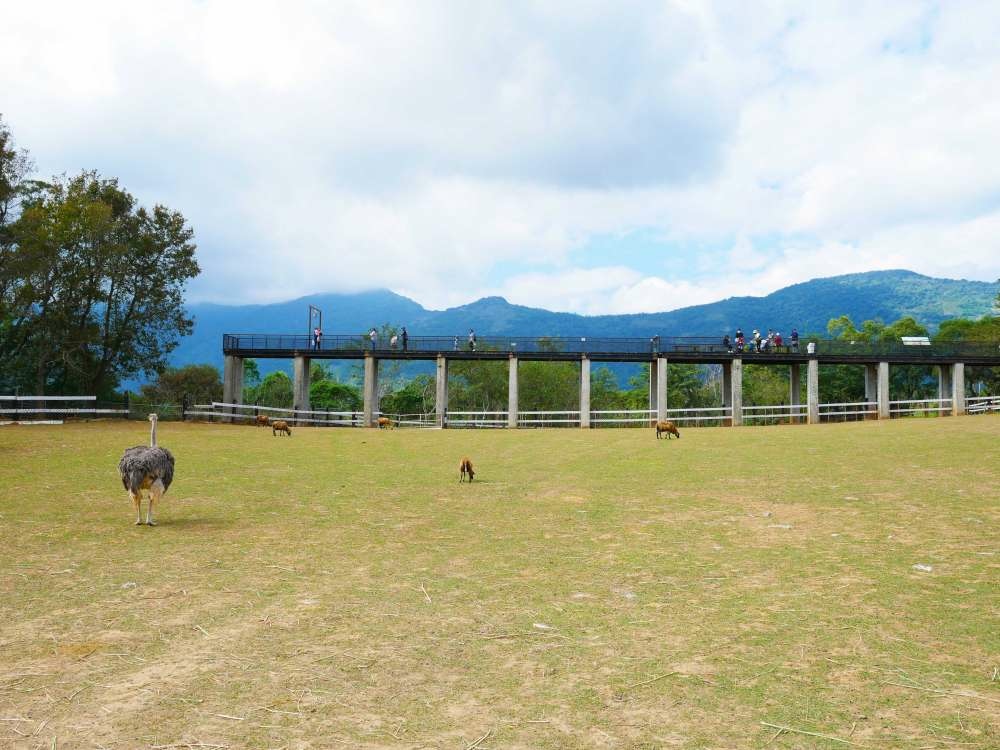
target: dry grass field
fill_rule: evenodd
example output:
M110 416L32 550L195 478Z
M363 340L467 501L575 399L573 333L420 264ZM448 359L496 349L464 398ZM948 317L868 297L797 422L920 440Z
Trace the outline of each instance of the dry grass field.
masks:
M138 526L115 469L123 448L148 441L147 422L0 428L0 746L19 748L562 748L757 747L1000 748L1000 417L966 417L814 426L682 430L682 440L656 441L652 430L444 431L294 429L291 439L246 426L160 423L159 441L177 456L176 480L158 511L159 527ZM476 482L458 484L458 461L466 453L475 462Z

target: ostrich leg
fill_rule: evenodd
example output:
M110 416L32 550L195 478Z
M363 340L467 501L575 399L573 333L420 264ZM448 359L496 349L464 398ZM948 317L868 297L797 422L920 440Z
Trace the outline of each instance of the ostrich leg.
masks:
M143 523L141 516L141 491L134 493L130 493L131 498L132 498L136 513L136 518L135 525L142 525Z
M158 480L150 486L150 496L146 522L150 526L155 526L156 524L153 515L155 501L161 497L163 493L163 484Z

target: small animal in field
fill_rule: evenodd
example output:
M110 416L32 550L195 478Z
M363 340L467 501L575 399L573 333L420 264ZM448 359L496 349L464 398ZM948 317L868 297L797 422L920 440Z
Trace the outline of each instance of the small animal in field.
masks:
M291 430L287 422L283 420L276 420L271 423L272 429L272 435L275 436L282 432L291 437Z
M465 480L467 475L468 482L469 480L470 484L474 477L474 472L471 460L467 457L463 457L460 463L460 483Z
M667 433L667 439L669 440L671 435L676 436L679 440L680 436L677 428L672 421L658 421L655 426L657 439L660 438L661 433Z
M140 506L143 489L149 492L149 502L145 523L155 527L153 512L155 502L165 494L172 482L176 460L167 449L158 447L156 439L157 414L150 414L148 418L151 424L150 446L137 446L126 449L118 467L123 484L133 502L137 514L135 524L142 525Z
M377 420L377 424L379 429L390 428L394 427L393 423L391 419L387 417L379 417Z
M255 419L255 423L257 427L265 426L269 426L271 421L269 416L265 415L257 415Z

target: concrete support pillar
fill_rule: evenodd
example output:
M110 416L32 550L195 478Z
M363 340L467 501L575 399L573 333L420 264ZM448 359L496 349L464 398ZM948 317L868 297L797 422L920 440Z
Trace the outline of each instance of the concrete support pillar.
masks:
M444 356L438 355L436 365L436 422L438 427L445 428L447 424L448 384L448 365L447 360Z
M224 388L223 399L224 403L242 404L243 394L243 358L233 355L226 355L224 359ZM227 408L225 411L231 414L237 411ZM231 417L228 421L233 421Z
M965 386L964 363L959 362L952 366L951 380L952 390L952 414L958 416L965 413Z
M656 413L658 421L663 421L667 419L667 398L668 376L668 362L666 357L658 357L656 361L657 378L656 399Z
M790 366L789 404L794 407L801 405L801 379L800 364L793 362ZM792 415L789 421L794 424L799 423L798 410L794 409L790 412Z
M591 381L591 376L590 359L585 356L581 358L580 391L580 424L581 428L590 428L591 424L590 411Z
M730 409L732 404L732 367L731 362L722 362L722 399L724 408ZM728 424L733 424L730 419Z
M819 409L819 364L817 359L809 359L807 363L807 422L810 424L818 424L820 420Z
M866 402L877 404L878 400L878 364L865 364L864 369L865 399Z
M952 377L954 365L946 364L937 366L938 378L938 398L942 400L947 399L953 399L953 388ZM938 414L942 416L949 415L954 413L954 404L952 401L952 408L947 411L939 411ZM943 404L938 405L943 407Z
M378 372L379 366L378 359L366 352L364 359L363 406L363 425L367 427L375 426L379 407L378 398Z
M730 385L729 391L730 395L729 405L731 406L732 412L731 424L734 426L739 426L743 424L742 411L742 360L738 358L734 358L731 362Z
M649 367L649 381L648 404L648 409L655 414L657 409L658 377L659 374L656 361L652 361Z
M878 419L890 419L889 374L889 363L884 361L877 364L877 393L878 415Z
M508 428L517 428L518 424L518 405L519 401L518 388L518 360L516 356L510 354L509 361L508 402Z
M311 361L308 357L302 356L296 356L293 361L293 409L310 410L310 369ZM299 424L310 424L307 422L296 422Z

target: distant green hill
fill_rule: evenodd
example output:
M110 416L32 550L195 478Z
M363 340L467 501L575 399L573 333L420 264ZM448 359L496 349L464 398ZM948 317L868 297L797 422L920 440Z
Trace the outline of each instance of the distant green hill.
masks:
M499 297L484 298L470 304L439 311L428 310L409 299L386 290L349 294L321 294L269 305L228 306L211 304L193 305L189 309L196 319L194 334L183 341L171 358L174 365L205 362L221 365L221 341L223 333L305 333L307 329L307 305L314 304L324 310L324 329L328 334L361 332L384 323L406 325L411 335L461 335L472 327L481 335L540 335L647 337L651 336L720 335L741 326L744 330L772 328L786 333L796 326L801 332L825 331L828 320L847 313L856 322L879 318L888 323L908 314L933 329L946 318L962 317L977 318L991 311L1000 283L933 278L902 270L863 273L816 279L787 287L763 297L735 297L712 303L650 314L585 316L514 305Z

